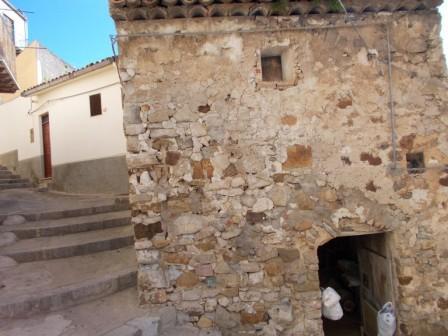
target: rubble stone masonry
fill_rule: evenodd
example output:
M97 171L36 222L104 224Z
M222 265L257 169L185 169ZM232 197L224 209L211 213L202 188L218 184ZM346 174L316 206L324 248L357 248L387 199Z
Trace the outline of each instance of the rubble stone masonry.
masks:
M321 294L319 289L317 248L334 237L385 232L392 259L393 287L400 335L447 335L448 326L448 167L448 85L440 37L440 17L436 9L351 14L349 18L342 13L309 15L252 17L244 16L149 20L116 19L120 55L119 70L124 84L125 104L124 126L127 138L130 193L138 263L139 300L142 305L171 305L185 314L185 318L203 328L217 326L224 335L322 335ZM281 80L269 81L263 79L262 62L263 57L281 59ZM130 2L111 1L111 10L135 10ZM422 167L421 152L425 169L408 170L407 166ZM389 75L389 54L391 59L391 79ZM393 109L390 104L392 90Z

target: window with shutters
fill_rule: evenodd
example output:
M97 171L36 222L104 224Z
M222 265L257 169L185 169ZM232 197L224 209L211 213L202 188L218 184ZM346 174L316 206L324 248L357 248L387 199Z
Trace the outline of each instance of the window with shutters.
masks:
M90 95L90 112L91 116L95 116L103 114L102 113L101 94Z

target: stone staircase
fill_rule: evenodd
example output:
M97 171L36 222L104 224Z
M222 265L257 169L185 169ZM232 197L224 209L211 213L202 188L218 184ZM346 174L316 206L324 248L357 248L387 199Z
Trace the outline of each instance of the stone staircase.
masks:
M37 313L44 313L62 309L101 298L131 287L135 286L137 269L133 244L134 238L130 220L130 213L127 198L93 199L87 207L88 201L75 208L57 209L53 208L35 211L3 216L3 225L0 225L0 235L14 238L15 242L0 248L0 319L21 318Z
M26 179L21 178L19 175L16 175L11 172L5 167L0 165L0 190L14 189L19 188L28 188L32 186L30 182Z

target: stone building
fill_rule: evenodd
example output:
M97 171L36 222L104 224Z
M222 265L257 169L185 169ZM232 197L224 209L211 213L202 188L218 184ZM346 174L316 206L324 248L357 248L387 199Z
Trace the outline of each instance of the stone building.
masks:
M124 87L124 116L131 201L139 270L139 301L144 305L175 306L183 318L203 329L216 327L225 335L359 335L360 327L366 335L376 335L376 311L389 300L396 305L399 335L446 335L448 331L448 251L447 246L448 192L448 96L445 63L441 47L439 6L442 1L422 0L383 1L363 0L325 1L283 1L181 0L110 0L110 12L116 23L120 72ZM321 317L321 287L331 285L342 293L346 317L339 322L330 323Z

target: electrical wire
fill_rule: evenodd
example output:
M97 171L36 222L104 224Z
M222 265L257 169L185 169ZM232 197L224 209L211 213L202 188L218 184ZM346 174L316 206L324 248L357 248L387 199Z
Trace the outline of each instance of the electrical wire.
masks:
M28 112L29 116L30 115L38 111L43 108L43 107L55 102L60 101L61 101L79 96L90 93L96 92L100 90L114 86L120 84L120 82L115 82L111 84L110 84L90 90L85 91L75 94L57 98L51 99L50 99L46 101L38 107L36 109L32 110L32 97L31 100L31 105L30 109Z

